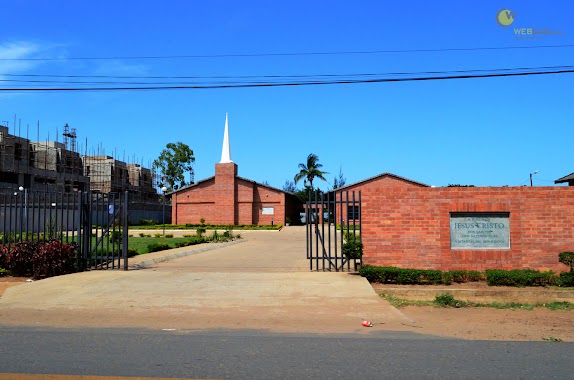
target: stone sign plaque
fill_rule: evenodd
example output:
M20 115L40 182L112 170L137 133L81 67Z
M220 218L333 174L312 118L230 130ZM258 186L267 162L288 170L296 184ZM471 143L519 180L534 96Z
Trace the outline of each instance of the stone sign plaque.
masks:
M509 213L451 213L450 220L450 235L451 249L510 249L510 238L509 217Z

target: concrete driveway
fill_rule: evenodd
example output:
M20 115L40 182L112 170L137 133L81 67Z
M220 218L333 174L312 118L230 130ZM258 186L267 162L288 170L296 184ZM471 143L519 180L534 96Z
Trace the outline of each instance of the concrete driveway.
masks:
M67 327L141 327L153 329L183 330L233 328L299 332L368 332L360 325L363 318L396 330L413 323L399 311L378 297L367 281L356 274L311 272L305 256L305 227L287 227L279 231L241 231L243 238L239 243L219 245L209 244L141 255L129 261L132 267L141 269L125 271L94 271L52 278L9 288L0 299L0 323L7 325L19 324Z

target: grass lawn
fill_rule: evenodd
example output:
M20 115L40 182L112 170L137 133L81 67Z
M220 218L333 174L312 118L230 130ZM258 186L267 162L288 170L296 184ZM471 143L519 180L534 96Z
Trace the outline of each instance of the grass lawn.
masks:
M179 238L175 237L171 238L161 237L132 237L134 236L128 238L128 248L135 249L137 250L139 254L148 253L148 245L153 244L168 244L172 248L176 248L176 243L179 242L189 241L190 238L183 237Z

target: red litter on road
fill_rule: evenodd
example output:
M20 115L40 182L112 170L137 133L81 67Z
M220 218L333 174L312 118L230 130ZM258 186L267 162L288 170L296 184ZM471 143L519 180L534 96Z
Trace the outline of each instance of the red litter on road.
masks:
M363 320L362 325L365 327L373 327L373 325L370 321L366 320Z

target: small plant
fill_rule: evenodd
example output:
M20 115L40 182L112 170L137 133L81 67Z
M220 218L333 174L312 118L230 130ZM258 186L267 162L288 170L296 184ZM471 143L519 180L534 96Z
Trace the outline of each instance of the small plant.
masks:
M139 236L143 238L143 237L147 236L143 233L139 233Z
M163 236L162 233L156 233L155 232L154 237L159 238L161 238Z
M200 218L200 222L203 226L205 224L205 220L202 216L202 218Z
M122 238L122 233L123 232L115 230L117 231L112 231L110 242L113 243L117 243L121 242Z
M288 215L285 219L285 221L287 225L291 224L291 219Z
M363 251L363 245L360 241L351 240L346 242L345 242L342 247L342 254L350 259L359 259L362 257Z
M453 295L448 293L444 293L446 294L440 294L435 296L435 301L434 299L435 304L436 304L442 307L453 307L458 308L466 306L466 302L455 299Z
M233 228L232 226L228 226L224 232L223 234L223 238L226 240L233 240Z
M574 274L574 252L563 252L559 253L559 262L569 266L570 268L570 272Z
M562 339L555 337L549 336L551 337L543 337L542 339L546 341L555 342L562 342Z
M196 230L196 232L197 236L201 236L206 232L206 228L204 227L198 227Z
M154 225L158 223L153 219L140 219L139 221L139 225L144 226Z
M133 248L128 248L127 255L128 258L133 257L139 255L139 253L137 249Z
M166 233L165 238L172 238L175 236L172 234L167 234Z

